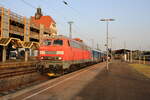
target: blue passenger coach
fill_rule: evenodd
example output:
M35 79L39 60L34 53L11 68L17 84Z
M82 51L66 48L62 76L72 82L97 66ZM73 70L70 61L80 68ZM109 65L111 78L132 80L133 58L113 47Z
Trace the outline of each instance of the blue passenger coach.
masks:
M101 50L93 49L92 52L93 60L95 63L102 62L104 58L104 54Z

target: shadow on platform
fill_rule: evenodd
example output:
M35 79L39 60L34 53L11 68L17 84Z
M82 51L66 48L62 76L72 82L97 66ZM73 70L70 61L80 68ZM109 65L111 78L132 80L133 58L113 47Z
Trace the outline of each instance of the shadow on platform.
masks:
M104 69L88 84L73 98L71 99L74 100L150 100L150 79L143 75L127 65L126 63L116 62L110 64L110 70L108 71L105 70L107 69Z

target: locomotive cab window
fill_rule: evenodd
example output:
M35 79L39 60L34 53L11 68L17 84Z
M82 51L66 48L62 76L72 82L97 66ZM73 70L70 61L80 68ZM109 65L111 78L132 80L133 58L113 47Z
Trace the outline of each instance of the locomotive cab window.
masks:
M63 40L60 40L58 39L53 41L53 45L63 45Z
M51 40L46 40L42 43L47 46L50 45L51 45Z

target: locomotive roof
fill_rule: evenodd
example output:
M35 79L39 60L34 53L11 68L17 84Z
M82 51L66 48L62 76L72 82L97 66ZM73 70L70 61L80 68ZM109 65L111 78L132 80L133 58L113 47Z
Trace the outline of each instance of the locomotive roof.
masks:
M92 49L92 51L103 52L100 50L96 49Z
M56 35L50 38L55 39L63 39L61 38L66 39L77 42L77 43L82 44L90 48L92 47L86 45L84 42L80 42L74 39L72 39L66 36L62 35Z
M70 39L66 36L62 35L54 35L56 36L52 36L50 37L54 39L59 38L65 38Z
M85 44L82 42L80 42L74 39L72 39L66 36L62 35L57 35L53 37L50 37L54 39L59 39L63 38L67 39L78 42L78 43Z

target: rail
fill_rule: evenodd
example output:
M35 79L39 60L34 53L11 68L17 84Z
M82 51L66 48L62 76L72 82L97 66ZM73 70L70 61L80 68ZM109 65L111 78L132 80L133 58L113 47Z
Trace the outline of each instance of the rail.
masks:
M19 71L8 72L0 73L0 79L5 78L16 76L27 74L36 72L36 69L27 69Z

